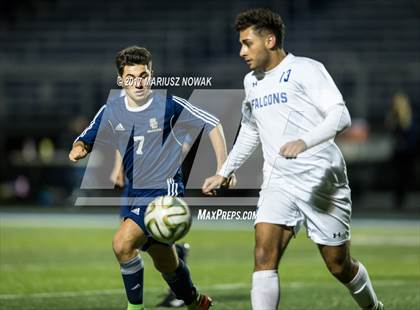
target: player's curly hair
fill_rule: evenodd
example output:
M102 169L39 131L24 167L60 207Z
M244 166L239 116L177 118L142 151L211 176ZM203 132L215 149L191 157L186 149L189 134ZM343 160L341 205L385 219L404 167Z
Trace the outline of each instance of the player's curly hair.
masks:
M253 26L255 30L260 33L265 30L271 32L275 35L276 39L276 48L283 48L283 44L285 32L285 26L282 19L280 15L268 9L262 8L258 8L256 9L251 9L240 13L237 17L235 23L235 29L239 32L244 30L249 27Z
M118 52L116 56L115 61L116 67L119 75L122 75L124 70L124 66L129 65L136 65L140 64L147 65L151 66L152 56L150 52L146 48L137 46L130 46Z

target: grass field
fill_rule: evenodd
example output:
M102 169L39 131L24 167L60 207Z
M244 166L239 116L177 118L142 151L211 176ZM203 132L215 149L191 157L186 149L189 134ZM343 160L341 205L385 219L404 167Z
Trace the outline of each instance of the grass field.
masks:
M106 229L105 225L62 225L59 221L47 226L42 222L35 225L28 225L17 220L10 221L3 217L0 223L0 309L125 309L125 300L118 268L111 249L111 239L116 225ZM420 222L356 222L353 229L353 255L362 260L369 271L377 292L388 310L420 309ZM186 239L192 245L189 263L194 280L198 287L212 296L215 301L214 309L250 309L249 295L252 264L253 231L243 225L234 229L201 227L196 224ZM280 270L282 294L281 309L344 309L358 309L345 289L328 274L314 245L301 233L291 244L285 256ZM165 285L159 274L154 270L149 258L145 256L145 307L151 310L165 291Z

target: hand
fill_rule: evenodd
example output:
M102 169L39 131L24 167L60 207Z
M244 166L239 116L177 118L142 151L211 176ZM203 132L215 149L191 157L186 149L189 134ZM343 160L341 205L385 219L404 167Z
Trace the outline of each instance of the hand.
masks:
M235 174L232 174L229 178L225 178L221 185L220 184L220 188L224 189L228 189L236 186L237 182L237 180Z
M76 162L78 160L83 158L87 156L88 152L84 146L80 144L75 144L69 154L69 158L72 162Z
M202 192L207 195L214 196L216 195L216 193L215 189L220 188L223 182L227 181L228 179L222 176L218 175L215 175L208 178L206 178L202 187Z
M307 149L307 147L305 143L302 139L297 139L299 140L292 141L287 143L280 148L280 155L281 155L287 159L293 159L297 158L297 155L303 152Z

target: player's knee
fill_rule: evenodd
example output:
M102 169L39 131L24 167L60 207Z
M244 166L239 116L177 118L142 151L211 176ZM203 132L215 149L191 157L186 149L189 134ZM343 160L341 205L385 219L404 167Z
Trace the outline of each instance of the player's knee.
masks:
M328 268L331 274L335 277L339 279L341 278L344 273L345 268L344 267L342 264L334 263L332 263L328 265Z
M255 250L255 270L268 270L277 269L277 260L278 254L276 249L270 249L266 247L256 247Z
M124 239L119 236L114 236L112 243L112 245L114 253L118 260L123 260L128 257L130 257L129 258L133 256L133 251L135 251L132 246L131 243Z
M326 261L328 269L333 276L340 280L343 279L347 278L347 274L350 272L351 266L351 262L349 259L345 258L336 258L336 257Z

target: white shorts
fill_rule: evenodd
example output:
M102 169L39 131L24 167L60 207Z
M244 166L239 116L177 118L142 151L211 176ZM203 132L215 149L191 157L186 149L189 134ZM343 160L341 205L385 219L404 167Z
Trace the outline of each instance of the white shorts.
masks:
M334 193L330 195L319 193L310 188L306 190L289 185L283 184L284 185L262 189L260 193L255 224L263 222L268 223L279 224L294 227L295 235L303 224L306 228L308 237L318 244L335 246L340 245L349 240L351 236L350 232L351 210L350 188L346 185L334 189Z

